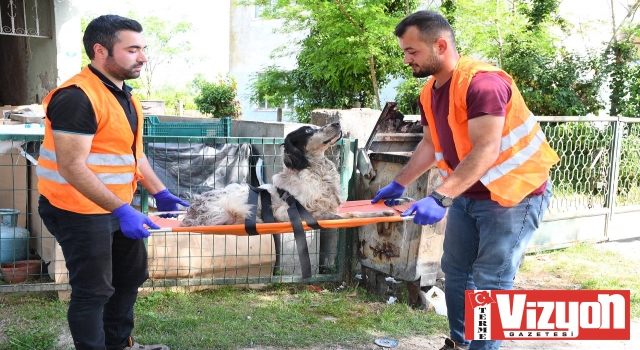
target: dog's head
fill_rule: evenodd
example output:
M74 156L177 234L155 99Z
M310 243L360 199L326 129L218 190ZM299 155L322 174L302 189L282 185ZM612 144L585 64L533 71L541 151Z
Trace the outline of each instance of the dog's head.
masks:
M341 139L342 133L340 123L336 123L328 124L322 127L308 126L304 126L288 134L284 141L284 163L287 168L301 170L309 167L309 161L307 157L313 157L322 156L327 149Z

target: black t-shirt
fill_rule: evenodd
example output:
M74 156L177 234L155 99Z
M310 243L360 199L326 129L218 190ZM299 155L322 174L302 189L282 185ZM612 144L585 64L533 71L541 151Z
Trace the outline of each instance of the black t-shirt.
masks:
M97 131L98 126L96 116L92 105L88 97L79 87L73 85L62 89L56 92L51 99L47 108L46 114L51 123L53 130L58 131L90 135L94 135ZM123 89L115 86L109 79L93 67L89 66L91 72L98 76L103 83L115 97L123 109L131 126L132 132L136 135L138 118L135 108L131 101L131 87L123 83Z

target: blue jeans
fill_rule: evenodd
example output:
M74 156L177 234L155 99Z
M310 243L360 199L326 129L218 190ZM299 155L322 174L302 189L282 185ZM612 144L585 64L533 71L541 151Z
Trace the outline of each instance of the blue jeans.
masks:
M470 350L487 349L498 349L502 341L466 341L464 337L465 331L464 323L465 313L465 290L511 290L515 276L526 247L542 220L551 198L551 183L548 182L546 191L543 195L527 197L515 206L506 208L491 200L477 200L464 197L456 197L448 212L441 264L445 277L445 297L447 306L450 331L450 338L460 345L469 345Z
M134 305L137 298L138 289L148 278L146 247L143 240L133 240L128 238L121 232L118 219L110 214L80 214L60 209L52 205L45 197L41 196L39 200L39 212L45 225L61 246L69 274L72 291L67 317L76 350L122 350L127 344L127 340L134 327Z

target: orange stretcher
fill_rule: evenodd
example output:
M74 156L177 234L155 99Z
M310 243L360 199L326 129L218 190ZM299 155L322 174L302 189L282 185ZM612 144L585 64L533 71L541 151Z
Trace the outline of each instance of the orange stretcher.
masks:
M413 216L400 217L400 214L409 208L413 202L407 202L391 207L386 206L382 201L372 205L369 200L361 200L357 201L349 201L342 204L337 213L358 212L373 212L393 209L396 213L392 216L368 218L339 219L335 220L319 220L318 223L322 228L332 229L339 228L349 228L372 224L390 222L400 222L409 220L413 220ZM213 226L202 226L180 227L180 221L168 218L163 218L154 215L149 217L152 221L162 228L160 229L150 229L149 233L164 232L191 232L205 234L248 236L244 224L225 225ZM256 229L259 234L279 234L293 232L293 228L291 222L279 222L275 223L256 223ZM304 221L303 226L305 230L313 230Z

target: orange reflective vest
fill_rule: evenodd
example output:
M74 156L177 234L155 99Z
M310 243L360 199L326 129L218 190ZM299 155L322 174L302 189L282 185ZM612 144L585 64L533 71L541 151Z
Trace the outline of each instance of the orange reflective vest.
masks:
M472 148L468 133L468 119L466 103L467 91L474 75L481 71L495 72L511 84L512 96L506 107L505 121L498 159L479 180L488 188L491 194L491 199L506 207L514 206L547 181L551 167L559 161L557 154L549 145L537 121L526 105L512 78L505 72L494 66L462 56L455 67L451 78L448 123L451 128L458 157L462 161ZM444 159L441 147L435 127L435 119L431 108L432 92L435 80L433 76L422 88L420 99L425 113L434 147L437 165L444 180L453 172Z
M130 124L122 107L113 94L87 66L81 72L50 92L43 102L45 113L52 97L58 89L74 85L83 90L89 98L97 119L98 129L92 140L90 152L85 162L87 166L104 184L113 193L126 203L130 203L139 180L143 178L136 161L143 156L142 134L143 128L142 108L138 99L132 95L131 100L139 117L137 133L134 137ZM48 117L45 121L44 141L41 146L36 173L39 179L38 191L49 200L51 204L61 209L83 214L95 214L108 213L108 211L94 203L79 192L59 174L51 124ZM133 154L132 147L135 138L136 155Z

